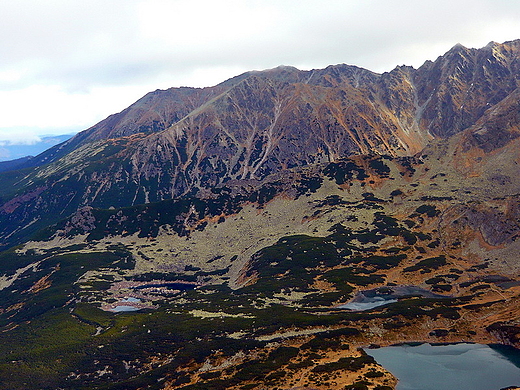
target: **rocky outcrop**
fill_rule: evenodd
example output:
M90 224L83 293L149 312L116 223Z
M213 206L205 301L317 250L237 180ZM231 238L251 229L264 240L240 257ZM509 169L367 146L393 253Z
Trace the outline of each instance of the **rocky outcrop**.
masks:
M497 322L487 327L487 331L491 333L495 337L503 344L512 346L516 348L520 348L520 326L501 322Z
M475 124L487 109L499 103L515 90L519 86L520 78L520 63L518 59L520 48L520 40L501 44L492 42L482 49L469 49L459 44L434 62L427 61L414 75L414 82L417 87L417 102L422 109L420 121L435 136L447 137Z

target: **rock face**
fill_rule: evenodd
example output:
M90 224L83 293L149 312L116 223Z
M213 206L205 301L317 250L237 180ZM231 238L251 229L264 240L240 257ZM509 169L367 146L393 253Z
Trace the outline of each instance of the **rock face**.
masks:
M467 136L464 148L477 146L485 153L502 146L518 132L518 89L520 77L520 40L501 44L491 43L483 49L470 49L457 45L434 62L428 61L418 69L402 66L388 73L378 74L354 66L338 65L319 70L303 71L290 67L282 67L260 72L248 72L210 88L174 88L150 93L120 113L113 115L61 145L53 148L24 165L33 169L7 174L2 180L10 185L0 192L0 239L4 244L72 213L80 207L119 207L162 200L193 193L202 188L211 188L231 180L262 179L268 175L289 168L324 162L333 162L344 156L373 153L396 156L412 155L420 151L434 138L446 138L476 126ZM35 200L30 195L45 187Z
M435 62L427 62L416 72L415 83L420 86L417 91L419 104L424 108L420 118L423 123L434 136L446 137L454 134L474 124L484 113L488 109L498 104L518 88L520 79L518 54L520 47L519 40L500 44L492 42L482 49L469 49L458 44L443 56L438 58Z

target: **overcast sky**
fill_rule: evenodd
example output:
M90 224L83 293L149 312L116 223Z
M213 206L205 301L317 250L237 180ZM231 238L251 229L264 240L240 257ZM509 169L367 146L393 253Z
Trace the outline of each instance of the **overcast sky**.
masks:
M379 72L389 71L397 65L419 66L427 59L434 60L457 43L470 47L483 47L490 41L502 42L520 38L520 1L508 0L192 0L0 0L0 142L30 142L45 134L64 134L87 128L111 114L122 110L149 91L181 86L201 87L214 85L247 70L272 68L282 64L295 66L301 69L323 68L330 64L347 63Z

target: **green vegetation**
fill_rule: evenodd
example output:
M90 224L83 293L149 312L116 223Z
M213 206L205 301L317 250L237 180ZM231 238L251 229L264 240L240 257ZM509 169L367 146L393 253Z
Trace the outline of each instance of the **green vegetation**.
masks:
M255 272L259 274L259 280L253 285L245 289L264 293L270 295L284 290L295 289L303 291L308 291L318 273L314 268L321 267L331 267L340 263L342 259L338 254L334 245L325 238L300 235L281 238L277 244L263 249L254 255L248 275L252 276Z
M361 356L356 358L351 357L341 358L336 362L328 363L314 367L311 372L320 373L329 373L334 371L341 370L356 371L362 368L368 364L375 364L374 358L365 354Z
M376 172L379 176L383 178L387 178L389 177L390 169L382 160L381 158L376 158L374 159L369 161L369 165L372 170Z
M440 214L440 211L433 205L429 205L425 204L425 205L420 206L414 211L419 214L424 214L428 216L429 217L434 217Z
M335 180L336 184L341 185L346 183L354 179L363 180L367 178L366 172L363 168L358 166L352 159L346 159L336 163L332 163L328 164L324 170L324 174L331 179ZM356 177L353 175L356 174Z
M384 283L384 276L377 274L367 274L371 271L364 269L350 268L342 268L329 271L323 274L323 279L333 284L335 288L345 293L350 293L353 289L347 283L360 286L367 286L371 284L380 283Z
M370 356L336 358L333 362L319 363L325 355L345 353L349 347L369 338L373 319L382 333L407 334L419 322L431 319L459 319L463 310L482 310L496 303L470 305L470 299L408 296L376 310L357 312L337 307L350 299L356 291L383 288L401 283L390 270L408 265L403 272L433 273L424 281L434 292L451 292L454 279L467 280L459 269L441 270L449 264L447 256L427 257L428 250L441 247L441 236L436 230L424 231L425 218L436 218L444 206L418 203L451 201L446 197L420 197L407 187L406 196L402 190L379 191L377 178L394 181L396 164L402 175L410 175L415 165L411 161L371 156L364 159L346 159L325 166L324 173L342 187L331 195L321 192L323 181L321 174L298 172L290 184L281 180L252 185L239 191L223 186L212 188L208 199L197 199L191 192L183 198L118 209L94 209L85 211L89 222L73 224L70 218L39 234L41 238L50 238L57 229L70 228L68 235L89 233L87 242L68 247L22 253L18 247L0 253L0 276L17 277L13 284L0 291L0 387L12 389L40 388L45 389L160 389L167 383L176 388L210 390L237 386L245 389L278 388L297 370L310 371L309 386L331 383L335 371L347 370L356 371L374 362ZM254 253L242 270L246 286L234 290L227 285L202 285L209 281L233 275L240 253L215 253L191 265L184 263L160 264L141 273L134 273L135 262L126 246L107 243L106 250L91 252L100 238L135 234L151 242L131 250L148 264L168 252L154 239L165 224L180 236L189 236L193 230L204 231L216 221L224 232L247 201L271 213L269 202L289 188L291 196L299 198L311 218L303 218L312 228L300 231L305 233L288 235ZM115 294L116 282L148 282L157 280L197 282L197 289L173 294L167 292L154 294L153 309L114 313L100 310L100 302L115 304L127 294L142 297L131 288ZM385 374L371 367L367 373L346 389L366 389ZM403 221L400 213L392 214L391 198L401 196L413 214ZM485 280L476 279L466 285L474 296L484 293L491 287ZM92 270L98 271L96 276L76 283L81 276ZM116 202L128 195L114 192L107 201ZM300 348L284 342L288 337L303 343ZM433 336L444 337L444 329L435 329ZM429 230L437 220L426 221ZM479 266L465 271L479 272ZM380 390L387 390L388 386L375 386ZM197 371L203 363L206 371Z
M384 316L390 318L398 316L408 319L418 318L422 316L427 316L433 318L440 316L445 318L456 319L460 318L459 310L457 306L461 301L454 299L417 298L412 298L410 299L403 299L389 306L388 307Z
M105 267L121 269L133 267L133 260L129 254L121 249L109 252L75 253L52 254L52 250L46 255L21 255L12 251L4 252L6 262L1 263L5 268L8 264L13 270L31 264L35 265L22 274L11 286L0 291L0 297L3 307L7 308L22 305L19 309L0 314L0 327L6 327L14 321L18 323L31 320L53 309L62 307L72 300L77 299L80 290L78 285L73 283L83 274L87 271Z
M68 309L60 308L46 313L26 325L0 335L0 387L8 389L41 388L55 388L57 379L66 377L72 368L78 365L85 353L84 347L95 330L92 326L75 319L68 313Z
M406 254L399 254L401 255L385 256L378 256L374 255L363 258L352 259L355 262L362 261L366 265L370 266L377 270L383 270L390 269L398 265L403 260L407 257Z
M441 267L447 264L445 255L435 257L427 258L418 262L418 263L412 266L404 268L403 272L410 272L419 271L422 273L428 273Z

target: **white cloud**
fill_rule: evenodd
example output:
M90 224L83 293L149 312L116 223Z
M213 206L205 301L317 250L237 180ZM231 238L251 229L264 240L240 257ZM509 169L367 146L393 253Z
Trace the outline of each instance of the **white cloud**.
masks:
M402 64L418 67L427 59L433 60L458 42L470 47L481 47L493 40L500 42L520 38L520 2L504 0L436 0L330 0L323 2L308 0L97 0L81 1L59 0L28 0L0 1L2 20L0 27L0 91L0 128L7 137L10 133L9 128L31 128L35 135L50 129L75 129L88 127L112 113L120 111L150 90L179 86L210 86L247 70L269 68L284 64L306 69L317 68L343 62L382 72Z
M90 89L88 93L69 93L57 85L33 85L27 88L11 91L0 91L0 105L3 109L0 128L14 128L18 127L33 128L35 132L46 131L49 127L66 129L69 125L75 129L79 126L88 127L98 121L111 114L122 110L146 93L150 89L142 86L94 87Z
M18 127L13 128L0 128L0 147L10 145L32 145L41 142L41 138L35 133L34 129L30 128ZM6 153L10 153L7 149L1 148L4 152L4 158Z

